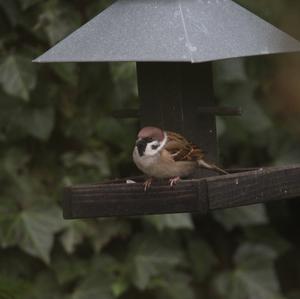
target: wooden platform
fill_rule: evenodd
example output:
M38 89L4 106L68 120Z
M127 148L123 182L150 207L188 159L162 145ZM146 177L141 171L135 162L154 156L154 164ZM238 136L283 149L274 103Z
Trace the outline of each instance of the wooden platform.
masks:
M300 197L300 164L291 166L260 168L260 169L205 178L189 180L183 180L177 183L172 189L166 181L158 181L153 183L150 189L145 192L143 188L143 182L130 183L126 183L126 179L112 181L101 184L85 185L70 187L66 187L64 191L63 207L64 219L86 218L118 216L128 216L150 214L179 213L185 212L198 213L206 213L211 210L228 208L280 200Z

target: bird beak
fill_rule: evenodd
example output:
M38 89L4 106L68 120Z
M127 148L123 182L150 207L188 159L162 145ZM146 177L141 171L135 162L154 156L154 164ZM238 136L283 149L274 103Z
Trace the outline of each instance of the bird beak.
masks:
M137 138L135 145L138 146L142 141L142 139L140 137L138 140Z

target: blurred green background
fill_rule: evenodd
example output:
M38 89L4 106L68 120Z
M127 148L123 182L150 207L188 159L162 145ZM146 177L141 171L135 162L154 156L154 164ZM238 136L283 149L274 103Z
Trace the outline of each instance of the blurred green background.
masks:
M97 182L105 179L132 175L138 173L131 161L131 152L138 126L135 120L117 120L109 116L114 108L138 108L135 67L132 63L55 64L39 65L31 63L33 59L109 5L111 1L89 0L0 0L0 299L109 299L113 298L214 299L300 299L300 204L297 200L258 205L215 212L205 217L184 214L112 219L103 219L63 221L60 205L63 186L76 183ZM300 162L300 55L290 54L223 61L215 64L215 86L217 95L223 105L241 106L244 111L243 117L218 118L221 161L223 165L235 167L282 165ZM238 0L241 4L300 40L300 2L291 0Z

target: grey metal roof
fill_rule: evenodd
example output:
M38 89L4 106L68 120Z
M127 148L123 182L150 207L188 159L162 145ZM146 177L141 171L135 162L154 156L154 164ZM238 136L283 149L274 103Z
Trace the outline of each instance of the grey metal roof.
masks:
M231 0L119 0L34 61L39 62L66 62L105 61L174 61L203 62L235 57L258 55L285 52L293 52L300 51L300 42L255 15Z

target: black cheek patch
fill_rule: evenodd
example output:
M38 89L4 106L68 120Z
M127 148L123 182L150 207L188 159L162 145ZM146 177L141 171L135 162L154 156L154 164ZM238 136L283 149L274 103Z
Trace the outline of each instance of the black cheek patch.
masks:
M150 147L154 150L156 150L159 146L159 144L155 144L157 145L153 145Z
M143 156L147 145L147 141L146 141L143 139L141 140L136 144L138 152L140 156Z

